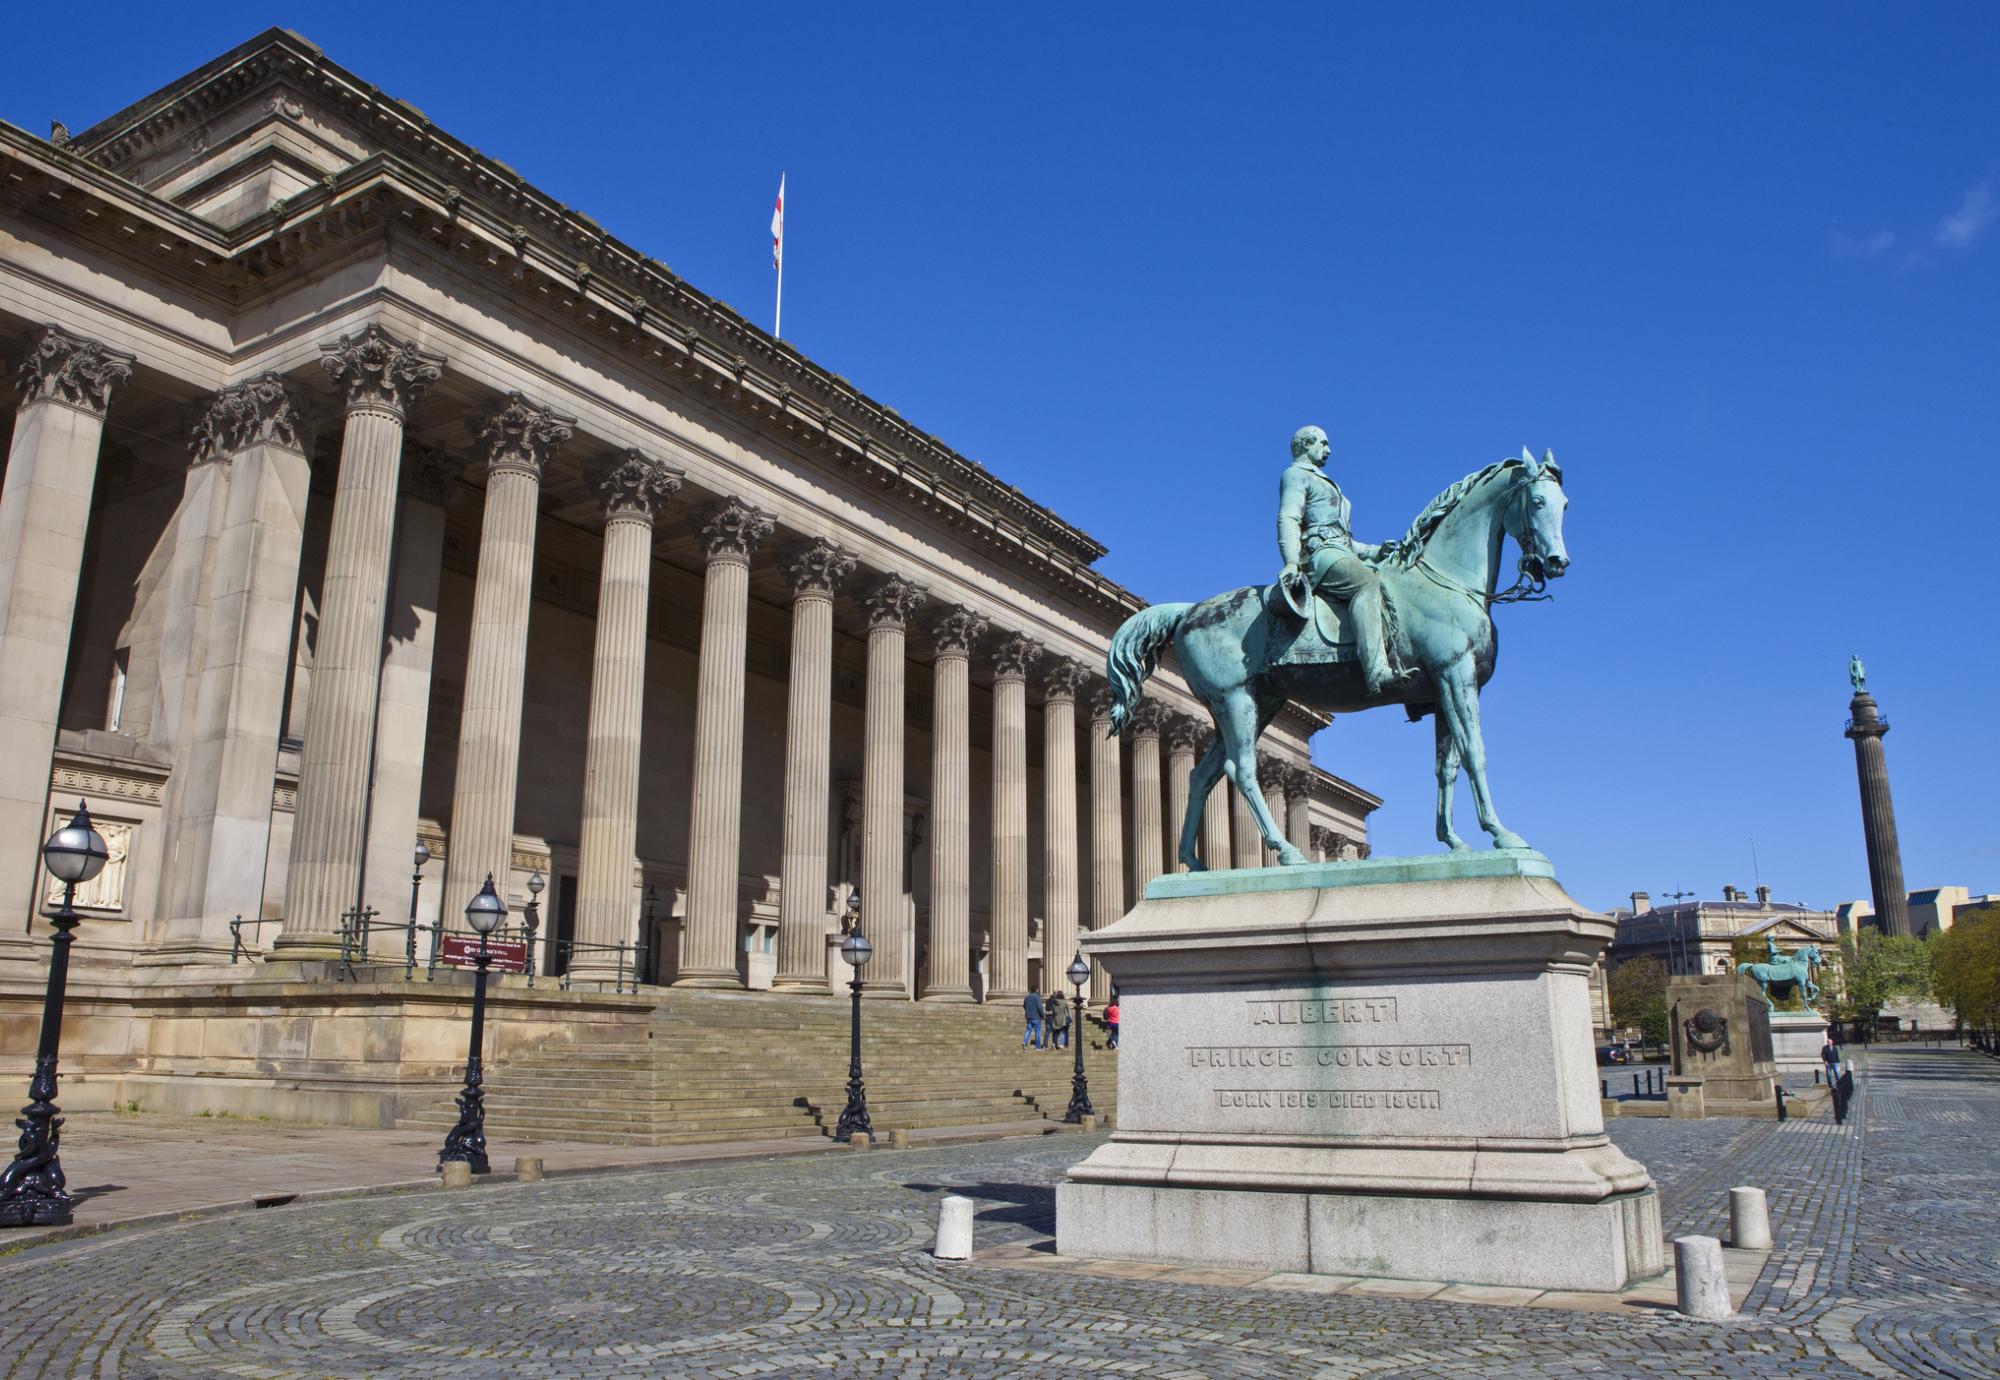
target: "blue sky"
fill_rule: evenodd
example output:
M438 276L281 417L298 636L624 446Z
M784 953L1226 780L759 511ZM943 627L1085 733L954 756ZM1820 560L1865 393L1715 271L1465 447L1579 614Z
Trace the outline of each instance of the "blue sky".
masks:
M1842 738L1848 654L1859 650L1893 729L1887 741L1908 882L2000 890L1993 505L2000 488L2000 8L1940 2L1921 6L1281 5L750 6L512 7L100 8L90 24L45 5L9 17L0 116L40 133L54 117L79 130L275 22L296 28L345 64L767 326L772 288L766 227L779 170L789 173L786 338L1088 530L1112 548L1102 568L1149 599L1186 600L1272 575L1275 481L1296 425L1325 424L1364 539L1394 534L1449 480L1527 444L1554 449L1568 476L1571 571L1554 603L1501 609L1501 667L1485 698L1492 780L1505 820L1551 856L1579 899L1608 907L1629 891L1771 884L1780 898L1827 904L1868 892L1851 749ZM1319 761L1387 797L1374 822L1378 853L1431 850L1430 733L1387 711L1340 720L1316 742Z

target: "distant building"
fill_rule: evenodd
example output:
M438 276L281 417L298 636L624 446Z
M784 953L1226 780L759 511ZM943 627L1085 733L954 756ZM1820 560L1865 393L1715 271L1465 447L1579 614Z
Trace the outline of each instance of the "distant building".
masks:
M1633 892L1631 908L1612 912L1618 929L1606 957L1610 969L1643 956L1659 958L1670 975L1696 975L1730 971L1734 943L1738 938L1771 936L1785 950L1816 943L1832 960L1841 931L1836 911L1771 900L1770 887L1759 885L1753 895L1725 885L1722 900L1682 900L1655 908L1647 892Z
M1907 893L1907 910L1912 936L1922 938L1933 932L1951 929L1961 913L2000 905L2000 893L1973 894L1964 886L1942 886L1917 889ZM1836 910L1840 934L1847 934L1859 926L1881 929L1867 901L1849 901L1841 904Z

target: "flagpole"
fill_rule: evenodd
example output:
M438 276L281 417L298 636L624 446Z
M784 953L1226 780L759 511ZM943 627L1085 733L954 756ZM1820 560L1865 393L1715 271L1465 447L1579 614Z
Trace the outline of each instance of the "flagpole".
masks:
M781 339L783 265L782 226L785 174L781 171L781 183L779 197L779 233L777 245L777 277L773 335L774 339Z

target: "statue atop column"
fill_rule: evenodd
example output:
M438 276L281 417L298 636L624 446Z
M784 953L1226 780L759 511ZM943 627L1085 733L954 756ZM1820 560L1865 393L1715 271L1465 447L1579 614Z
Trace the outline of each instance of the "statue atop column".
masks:
M1848 672L1853 689L1856 695L1865 693L1866 683L1866 673L1864 664L1858 653L1851 656Z

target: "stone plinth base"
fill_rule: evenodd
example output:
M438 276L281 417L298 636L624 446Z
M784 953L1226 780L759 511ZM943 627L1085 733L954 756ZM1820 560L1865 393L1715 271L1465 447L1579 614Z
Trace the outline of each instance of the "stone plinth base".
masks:
M1811 1082L1814 1073L1824 1069L1820 1054L1826 1040L1829 1024L1826 1018L1814 1010L1799 1011L1773 1011L1769 1017L1774 1060L1778 1078L1793 1087Z
M1653 1189L1587 1204L1466 1197L1428 1197L1153 1187L1066 1182L1056 1191L1059 1254L1306 1273L1432 1280L1572 1291L1601 1291L1662 1272L1660 1205Z
M1589 1019L1589 972L1613 927L1562 892L1545 857L1523 851L1162 876L1124 920L1083 940L1120 984L1119 1130L1058 1187L1058 1252L1082 1256L1607 1293L1664 1270L1657 1199L1647 1172L1605 1138Z

